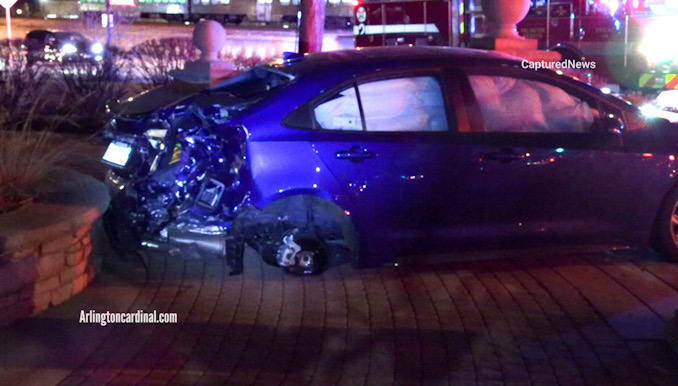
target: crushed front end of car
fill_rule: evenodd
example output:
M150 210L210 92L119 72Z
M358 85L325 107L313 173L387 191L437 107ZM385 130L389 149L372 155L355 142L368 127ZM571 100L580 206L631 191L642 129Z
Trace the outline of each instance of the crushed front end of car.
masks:
M105 218L105 224L113 245L123 256L137 255L145 262L143 251L150 249L161 250L174 257L187 259L225 258L234 274L242 272L244 245L250 245L260 253L265 262L301 274L319 273L327 266L327 249L308 225L311 210L319 208L313 200L298 198L283 200L265 210L249 201L255 188L248 156L248 139L251 135L240 118L282 90L295 77L270 66L259 66L209 89L198 91L182 90L173 86L156 89L108 107L113 116L106 130L110 143L102 159L111 167L106 179L112 193L111 207ZM302 214L300 218L293 219L292 213Z
M172 256L187 258L226 257L234 273L242 271L243 235L229 232L237 215L248 205L248 173L246 165L245 142L248 133L244 127L229 125L229 112L241 107L236 98L198 95L165 107L140 113L137 106L122 108L108 124L107 133L111 140L102 160L112 167L107 174L107 182L113 195L111 208L107 216L107 227L116 247L124 253L134 253L143 247L166 250Z

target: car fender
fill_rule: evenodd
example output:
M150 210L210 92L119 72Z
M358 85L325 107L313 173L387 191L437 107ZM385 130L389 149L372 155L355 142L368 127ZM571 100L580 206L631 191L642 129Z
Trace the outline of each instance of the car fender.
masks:
M250 203L261 212L248 222L255 223L271 223L283 219L299 228L308 227L308 216L321 220L319 226L321 239L325 238L328 229L342 229L343 236L351 246L354 259L360 242L351 215L354 209L337 180L321 161L310 142L306 141L253 141L248 143L248 162L251 174ZM329 237L335 239L336 235Z
M300 194L321 197L335 203L349 211L353 209L344 194L343 190L337 180L318 156L310 142L306 141L250 141L248 145L247 154L252 183L251 190L251 202L260 209L273 202L286 197Z

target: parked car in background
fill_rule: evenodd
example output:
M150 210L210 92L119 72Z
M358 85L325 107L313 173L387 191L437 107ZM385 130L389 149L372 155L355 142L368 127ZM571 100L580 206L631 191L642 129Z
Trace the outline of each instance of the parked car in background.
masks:
M528 70L515 58L477 50L427 47L390 47L318 53L282 59L258 67L188 97L171 90L157 90L110 107L116 117L108 124L112 140L103 158L111 167L107 180L114 195L107 223L116 245L135 250L146 247L164 249L178 257L226 257L236 273L241 270L244 244L257 247L265 261L306 275L323 271L331 261L347 259L359 265L384 264L401 256L461 248L509 247L600 242L652 246L671 259L678 259L678 160L678 128L665 120L644 118L638 109L587 85L549 70Z
M28 33L21 46L21 49L26 58L28 66L38 62L60 63L77 62L90 62L95 63L103 60L106 54L106 49L104 44L100 42L92 42L78 32L64 31L34 30Z

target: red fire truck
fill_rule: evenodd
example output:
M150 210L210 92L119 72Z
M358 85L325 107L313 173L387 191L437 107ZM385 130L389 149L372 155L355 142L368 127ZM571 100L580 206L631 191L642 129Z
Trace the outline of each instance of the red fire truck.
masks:
M673 88L678 81L675 71L678 60L678 45L673 40L678 34L678 0L532 0L528 15L518 25L519 35L538 40L540 49L560 51L564 59L584 59L596 62L596 73L612 82L616 82L631 88L646 87ZM486 35L487 25L480 0L361 0L355 9L354 31L356 47L403 44L465 46L472 47Z
M360 0L355 8L354 33L357 47L392 45L437 45L456 46L460 45L460 24L459 8L460 0Z
M678 56L678 48L673 37L678 34L678 0L586 0L560 1L534 0L527 16L518 26L519 33L524 37L539 39L539 48L559 51L566 58L584 57L597 63L598 72L612 81L634 88L677 88L678 79L675 75Z

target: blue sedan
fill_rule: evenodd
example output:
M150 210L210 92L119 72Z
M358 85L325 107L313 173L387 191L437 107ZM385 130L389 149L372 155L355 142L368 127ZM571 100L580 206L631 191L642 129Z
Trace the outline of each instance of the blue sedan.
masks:
M109 126L112 141L103 159L112 167L107 179L115 196L106 224L122 250L162 248L179 257L226 257L236 273L241 270L244 245L256 247L266 262L303 274L317 274L332 264L349 261L357 265L379 265L407 255L454 249L608 243L652 246L669 258L678 259L678 192L677 183L678 128L661 119L646 119L634 107L568 77L548 70L526 70L518 59L478 50L424 47L394 47L320 53L289 57L261 66L190 96L172 89L157 90L111 107L116 116Z

